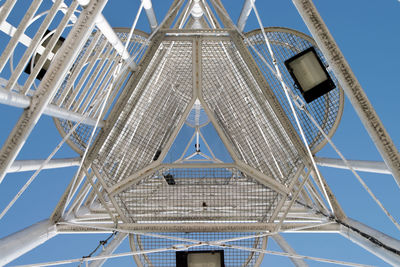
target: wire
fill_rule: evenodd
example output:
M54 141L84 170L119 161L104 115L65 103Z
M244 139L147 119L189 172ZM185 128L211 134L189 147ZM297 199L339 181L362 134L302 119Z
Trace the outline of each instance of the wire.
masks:
M85 259L92 257L93 254L97 252L96 251L101 247L104 247L112 237L116 235L118 233L117 231L113 231L113 233L104 240L99 241L99 243L97 247L90 253L86 256L83 256L82 259ZM82 260L78 266L79 267L83 264L83 260Z
M98 123L102 116L105 107L112 90L110 89L114 87L114 86L117 80L118 79L116 79L119 74L121 70L122 64L122 57L120 57L119 65L115 68L113 75L113 79L111 83L108 88L107 93L103 102L100 109L98 118L97 118L95 126L88 141L87 146L81 159L81 161L77 171L73 179L73 185L71 189L73 188L76 182L77 178L85 160L95 134ZM125 44L124 51L126 51L131 39L138 20L141 12L143 8L143 2L142 2L139 8L137 13ZM72 194L72 190L71 190L68 195L67 199L67 203L69 203L72 197L71 192ZM67 206L65 204L64 211Z
M151 253L172 251L181 250L186 250L190 248L202 246L213 246L225 248L229 248L249 251L280 256L285 256L291 258L299 258L312 260L316 261L350 266L370 266L361 264L348 262L302 255L297 254L266 250L246 247L242 247L223 243L233 241L233 239L222 240L216 241L200 241L196 240L165 236L166 235L158 235L159 237L164 239L166 238L170 239L181 240L184 242L190 242L194 244L180 244L174 245L170 247L130 252L108 255L84 257L78 259L74 259L43 263L19 266L15 266L18 267L48 266L59 265L69 263L79 262L81 263L91 261L111 258L115 258L134 255L147 254ZM100 229L103 227L89 226L87 227L91 227ZM139 233L142 235L148 235L144 233ZM100 244L98 247L102 245ZM154 235L156 234L149 234Z
M329 215L325 214L321 211L315 210L315 213L318 214L322 215L330 219L335 221L335 222L344 226L352 230L373 243L378 246L390 251L398 255L400 255L400 250L388 246L380 241L376 238L352 226L351 226L344 222L338 219L330 217ZM310 206L300 201L296 201L296 203L313 210L314 209Z
M47 158L39 167L4 209L0 215L1 220L8 211L15 203L21 196L40 173L44 167L53 157L67 140L75 131L80 124L86 119L87 119L98 102L103 98L101 94L89 107L86 112L82 114L82 118L74 125L50 154ZM68 195L66 204L64 208L66 208L72 197L71 195L72 191L75 186L78 177L84 161L97 129L100 119L109 97L112 90L111 89L114 85L116 81L117 76L121 71L122 58L120 58L119 65L114 71L113 76L113 80L110 85L108 90L103 91L102 94L107 94L103 100L100 110L99 115L96 120L96 122L90 137L85 151L82 157L77 171L73 179L71 190ZM136 26L140 12L141 12L143 7L143 3L139 7L138 13L134 21L130 32L125 45L125 49L126 51L133 33L134 29ZM129 65L133 62L128 62Z
M298 95L294 95L292 91L288 89L280 74L278 66L276 65L276 61L273 55L271 55L276 69L275 72L272 68L261 54L255 49L253 45L249 43L252 48L271 71L274 75L281 83L291 107L295 117L298 126L302 135L303 141L307 144L305 138L303 135L303 131L299 123L298 124L298 119L294 109L292 106L292 99L298 108L306 113L306 114L315 125L321 133L327 140L344 162L346 165L352 172L371 197L378 205L389 218L396 227L400 230L400 225L389 212L372 192L363 180L345 158L341 152L337 148L329 137L323 130L308 110L304 108L305 106L304 101L299 105L298 101L303 101ZM326 195L325 189L323 185L319 170L316 165L314 158L308 146L306 145L307 149L310 155L314 168L319 179L323 190L325 195ZM268 48L270 50L269 42L262 25L255 7L254 3L252 2L254 10L261 26L262 31L265 39L266 39ZM329 198L325 197L330 205ZM288 94L288 92L291 96L291 99Z
M259 24L261 29L270 55L273 61L273 64L275 68L275 75L278 79L284 89L285 95L288 101L301 135L303 141L305 145L318 179L321 186L326 199L331 209L334 213L334 210L328 194L324 185L321 175L317 166L314 158L310 149L302 127L298 118L298 116L291 99L289 95L290 90L283 80L278 64L265 31L254 2L250 0L250 2L255 13Z
M252 6L257 15L258 21L263 32L264 37L275 66L275 71L265 59L255 48L249 41L248 44L257 54L270 70L278 79L281 83L285 91L285 94L287 98L295 119L296 123L299 127L301 136L306 147L307 151L312 163L314 169L317 175L319 182L321 185L325 198L329 205L332 212L333 208L330 200L323 183L322 178L319 171L311 151L309 147L302 128L292 102L288 95L289 89L284 82L280 73L278 65L277 67L277 62L275 58L272 50L270 46L269 40L266 35L261 21L259 17L253 1L251 1ZM216 3L215 5L220 12L224 13L231 23L232 27L234 27L244 40L249 39L243 35L237 27L231 20L228 14Z
M88 111L83 116L70 130L64 137L56 147L47 158L40 166L35 172L28 180L15 196L10 202L0 215L1 220L8 211L14 204L25 191L28 187L34 180L39 174L44 167L52 158L58 151L66 141L81 123L88 117L90 111L90 107Z
M347 167L354 175L368 193L371 197L399 230L400 230L400 225L379 200L373 193L371 190L360 176L354 169L341 152L333 142L330 137L326 134L318 123L315 119L306 108L304 103L303 100L296 96L297 100L301 102L302 103L295 102L299 109L306 113L306 114L318 129L321 133L324 136L335 151L343 161Z

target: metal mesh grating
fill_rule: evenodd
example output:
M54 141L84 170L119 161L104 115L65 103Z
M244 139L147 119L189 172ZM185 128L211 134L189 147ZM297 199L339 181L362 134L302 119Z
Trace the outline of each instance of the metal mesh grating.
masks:
M221 41L205 40L202 44L202 82L204 99L211 109L219 123L231 141L241 158L249 165L255 168L285 184L292 175L300 159L297 151L279 122L272 108L267 102L264 96L233 43L229 41Z
M116 66L115 62L119 60L119 56L117 56L115 51L103 36L96 40L96 31L88 40L74 63L69 74L56 94L52 101L52 103L64 108L80 113L84 113L93 104L93 108L89 118L95 118L98 114L101 103L100 98L104 98L105 92L112 81L111 76ZM92 126L81 124L71 136L68 141L69 145L80 154L85 150L89 138L93 130ZM135 30L127 49L133 58L134 56L136 64L140 61L147 48L147 34ZM56 125L62 136L65 136L76 123L60 119L55 119ZM126 80L130 75L127 73L119 76L119 80L116 82L110 97L111 101L116 96L122 87ZM128 36L127 29L119 27L116 31L122 42L126 42ZM78 68L81 60L84 60L86 54L87 58L86 67ZM75 76L73 82L71 79L75 71L80 73ZM90 51L88 50L92 42L96 42ZM93 61L93 68L89 67ZM98 129L95 134L97 135L99 131ZM102 81L97 83L97 79Z
M259 253L248 252L248 251L224 248L224 259L226 267L249 267L254 266L259 256ZM183 242L166 239L144 236L130 235L130 244L133 251L145 250L158 248L171 247L178 244L182 244ZM176 267L175 251L167 251L169 252L155 253L137 256L137 258L144 267L150 266L171 267ZM216 241L238 237L255 235L255 233L228 233L164 233L164 235L203 241ZM240 241L227 242L227 244L251 248L256 248L261 249L263 244L263 238L249 238L251 239L238 240ZM221 247L211 246L202 246L200 247L192 248L188 251L211 250L221 250ZM183 243L189 245L193 243Z
M260 184L252 178L245 177L240 171L232 168L212 168L210 169L163 169L143 179L124 191L115 196L117 202L126 216L136 222L234 222L238 223L267 222L275 208L280 197L278 193Z
M95 165L103 175L104 179L108 186L115 184L121 179L146 166L152 162L157 152L162 150L172 132L176 127L192 97L192 41L176 42L164 41L160 46L145 72L118 118L110 133L106 138L95 161Z
M284 61L312 46L314 46L323 63L327 66L327 63L322 54L310 37L296 31L283 28L265 28L267 36L271 43L271 46L285 82L292 90L297 95L302 97L300 91L294 86L294 82L284 65ZM323 97L317 99L312 102L307 104L307 108L322 127L327 134L332 136L339 122L343 108L341 97L342 91L339 90L338 83L332 72L328 69L330 75L335 83L337 88L333 90ZM283 89L280 83L262 60L250 46L249 50L252 54L258 66L262 72L292 124L298 132L298 128ZM306 135L307 140L311 149L316 153L327 142L304 112L298 111L299 118ZM268 52L262 32L259 29L246 34L248 40L267 61L272 67L272 60Z

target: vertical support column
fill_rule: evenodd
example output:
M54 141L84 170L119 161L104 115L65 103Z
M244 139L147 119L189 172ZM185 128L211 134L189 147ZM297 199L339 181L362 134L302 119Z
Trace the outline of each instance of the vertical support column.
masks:
M386 164L392 173L395 180L400 188L400 156L398 151L370 102L339 48L333 38L313 3L312 0L292 0L298 11L324 55L336 76L344 91L352 104L365 128L373 141Z
M95 24L96 19L103 9L108 0L92 0L87 7L83 9L76 23L69 34L61 48L53 60L49 69L40 84L35 94L32 98L30 107L25 109L8 138L5 142L0 152L0 183L1 183L7 171L15 159L46 107L49 103L60 86L65 76L69 70L78 54L88 38Z
M0 239L0 267L14 260L29 251L40 245L53 237L57 234L56 230L56 226L51 221L47 219L35 224L20 231Z
M383 260L388 263L394 266L400 266L400 241L384 234L361 223L357 221L348 218L343 222L341 224L340 234Z
M118 233L105 249L97 256L106 256L110 255L115 251L128 235L129 234L123 233ZM104 259L100 260L92 261L89 265L89 267L100 267L105 263L107 259Z

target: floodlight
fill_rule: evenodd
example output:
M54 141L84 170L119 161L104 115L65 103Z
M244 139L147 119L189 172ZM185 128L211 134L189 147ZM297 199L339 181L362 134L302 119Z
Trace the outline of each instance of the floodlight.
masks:
M224 255L223 250L216 250L212 251L176 251L176 266L179 267L224 267Z
M311 47L289 59L285 61L285 64L296 85L301 92L306 102L309 103L332 90L336 87L325 67L322 62L318 56L314 47Z

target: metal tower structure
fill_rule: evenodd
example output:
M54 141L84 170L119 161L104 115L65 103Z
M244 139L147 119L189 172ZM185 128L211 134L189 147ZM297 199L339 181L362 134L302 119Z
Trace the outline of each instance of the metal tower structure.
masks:
M245 0L237 23L233 22L220 0L174 0L164 18L158 21L150 0L142 0L131 28L112 28L103 14L107 0L40 0L24 1L8 0L3 2L0 11L0 103L21 109L20 117L4 142L0 152L0 182L7 180L7 173L30 171L35 172L1 211L0 219L4 217L42 170L75 166L76 171L49 218L0 239L0 266L5 265L59 234L113 233L104 243L102 251L80 258L28 265L47 266L72 263L101 266L110 258L130 255L138 266L176 266L176 252L209 251L223 251L225 266L261 266L265 253L288 257L295 266L307 266L307 260L356 266L365 265L344 261L297 254L280 233L338 233L392 265L400 265L400 241L348 217L317 165L349 169L398 229L400 225L361 178L357 171L391 174L400 186L400 157L398 151L311 0L292 0L312 36L288 28L264 27L254 0ZM382 157L383 162L347 160L331 140L340 122L346 95ZM335 89L309 103L305 102L284 62L313 46L319 58L333 81ZM62 140L45 160L15 160L42 114L51 116ZM65 142L79 155L74 158L52 159ZM338 154L339 159L317 157L316 153L329 143ZM151 30L150 34L135 28L142 10L146 14ZM259 24L259 28L244 33L245 25L252 10ZM113 253L124 240L129 240L130 252L119 254ZM281 247L282 252L266 249L271 238Z

